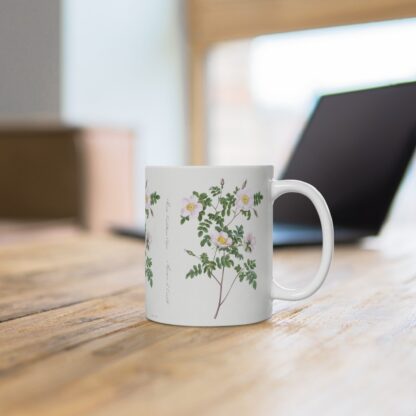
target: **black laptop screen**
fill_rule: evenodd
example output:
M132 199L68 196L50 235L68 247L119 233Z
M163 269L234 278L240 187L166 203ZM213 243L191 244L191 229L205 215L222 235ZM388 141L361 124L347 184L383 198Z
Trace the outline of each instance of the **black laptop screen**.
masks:
M296 179L306 181L318 188L327 201L333 217L334 225L376 231L381 227L416 145L416 82L392 86L324 96L319 101L305 128L281 179ZM303 197L295 195L285 195L274 205L274 221L281 223L315 225L320 221L310 203Z

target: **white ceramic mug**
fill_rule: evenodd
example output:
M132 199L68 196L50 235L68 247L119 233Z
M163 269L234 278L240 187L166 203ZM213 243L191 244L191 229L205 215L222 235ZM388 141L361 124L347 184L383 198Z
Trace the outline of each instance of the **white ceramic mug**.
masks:
M333 227L330 213L323 197L314 187L303 182L291 180L278 181L273 179L273 166L266 166L189 167L146 167L146 241L145 255L146 313L149 320L169 324L195 326L218 326L250 324L271 318L273 299L299 300L310 296L319 289L327 276L333 253ZM301 289L286 289L272 279L272 228L273 224L272 206L275 199L288 192L301 193L311 200L319 214L323 235L322 255L319 270L307 286Z

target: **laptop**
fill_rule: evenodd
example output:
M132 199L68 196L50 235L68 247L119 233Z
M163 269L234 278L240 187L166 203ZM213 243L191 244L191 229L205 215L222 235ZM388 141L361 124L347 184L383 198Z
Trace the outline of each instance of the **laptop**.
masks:
M321 96L300 137L299 141L280 179L296 179L310 183L322 193L327 202L333 218L336 243L352 243L364 237L375 235L380 231L416 146L416 82ZM274 204L274 221L273 240L274 246L320 244L322 240L319 219L311 203L303 196L295 194L285 194Z
M416 82L402 84L321 96L301 135L297 145L280 179L295 179L305 181L313 185L322 193L328 204L333 218L336 243L353 243L364 237L375 235L380 231L416 146ZM321 244L322 238L318 215L310 201L303 196L295 194L285 194L274 205L274 219L273 240L274 246L312 245ZM112 229L117 233L133 237L144 238L144 230L140 228L117 226Z

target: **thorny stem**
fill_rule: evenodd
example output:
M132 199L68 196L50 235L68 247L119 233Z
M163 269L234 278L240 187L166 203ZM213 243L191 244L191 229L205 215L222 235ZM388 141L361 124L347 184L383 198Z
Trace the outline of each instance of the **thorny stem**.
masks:
M214 319L216 319L218 315L220 307L221 307L222 303L222 292L223 286L224 274L225 266L223 266L222 271L221 281L220 286L220 290L218 303L216 311L214 317Z
M241 272L237 273L233 281L228 290L221 303L221 305L224 303L228 296L239 275L240 273Z
M213 278L217 281L218 284L220 284L220 282L217 277L213 274L211 274Z
M240 273L237 273L224 298L222 300L222 291L223 287L224 271L225 267L223 266L221 279L220 286L220 292L219 297L218 304L214 318L215 319L217 318L219 311L220 308L227 298L238 277ZM227 227L241 214L241 210L237 212L235 210L232 219L224 226ZM214 254L213 260L215 259L217 252L218 247L217 247ZM219 199L218 197L217 207L216 205L215 211L217 211L217 208L219 203Z
M223 188L221 186L221 190L220 194L217 197L217 203L214 209L215 209L215 213L217 212L220 200L220 199L222 195Z
M238 213L234 212L234 215L233 218L224 226L227 227L238 217L239 214L240 216L241 211L241 209Z
M218 246L216 246L212 260L213 262L215 260L218 248Z

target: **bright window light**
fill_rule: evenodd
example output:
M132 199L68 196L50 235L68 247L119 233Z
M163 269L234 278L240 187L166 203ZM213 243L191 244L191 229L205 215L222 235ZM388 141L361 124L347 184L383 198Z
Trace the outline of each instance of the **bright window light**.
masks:
M308 105L311 98L330 92L361 88L416 79L416 71L415 47L416 41L416 19L307 31L260 37L253 40L250 49L250 86L255 103L268 107Z

